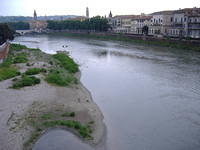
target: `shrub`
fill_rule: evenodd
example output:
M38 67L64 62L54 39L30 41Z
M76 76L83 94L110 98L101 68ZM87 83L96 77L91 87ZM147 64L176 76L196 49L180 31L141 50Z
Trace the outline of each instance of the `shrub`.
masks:
M27 75L32 75L39 74L41 72L46 72L46 69L44 68L32 68L28 69L25 73Z
M53 55L54 58L58 60L62 68L63 67L64 68L71 73L75 73L79 71L78 66L73 60L74 59L70 58L67 54L62 53L58 53L58 54Z
M28 77L30 76L24 76L19 80L18 80L14 83L13 84L11 87L11 88L18 89L26 86L30 86L35 85L40 83L40 79L33 76Z
M10 46L10 50L14 50L18 51L21 50L26 49L28 48L24 45L16 44L11 44Z
M75 117L75 112L72 112L68 113L70 112L66 112L64 113L60 116L65 117Z
M16 54L18 55L14 57L13 63L26 63L28 61L27 54L25 53L18 53L20 54Z
M58 70L51 70L49 74L47 76L45 80L49 83L61 86L67 86L71 83L75 83L75 82L77 79L71 75L69 73L68 75L63 73Z

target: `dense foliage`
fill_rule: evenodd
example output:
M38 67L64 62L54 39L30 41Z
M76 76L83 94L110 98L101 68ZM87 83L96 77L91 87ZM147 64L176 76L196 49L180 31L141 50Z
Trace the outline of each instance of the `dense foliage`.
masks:
M4 43L6 40L13 40L14 38L14 31L6 24L0 24L0 44Z
M48 28L54 30L84 30L101 31L107 31L109 27L107 19L103 17L97 16L95 17L93 17L89 19L83 20L85 21L73 20L57 21L48 21Z
M30 27L29 23L25 22L10 22L6 24L10 25L8 26L14 30L29 30L30 28Z

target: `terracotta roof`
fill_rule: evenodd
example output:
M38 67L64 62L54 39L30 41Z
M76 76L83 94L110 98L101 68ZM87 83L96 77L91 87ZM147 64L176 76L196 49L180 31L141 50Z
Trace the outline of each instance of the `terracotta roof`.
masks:
M114 16L114 18L118 18L127 19L133 19L137 17L137 15L116 15L118 16Z
M113 18L129 19L136 19L134 20L144 19L148 20L152 18L152 16L136 15L118 15Z
M149 15L169 15L173 14L174 10L165 10L167 11L163 11L155 12Z

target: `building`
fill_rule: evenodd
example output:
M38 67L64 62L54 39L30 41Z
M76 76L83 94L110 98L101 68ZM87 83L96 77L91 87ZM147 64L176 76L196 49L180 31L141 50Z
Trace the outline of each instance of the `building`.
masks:
M148 27L150 25L152 17L147 15L141 14L143 15L119 15L111 18L110 16L108 19L108 21L112 28L113 32L119 33L136 34L143 34L143 27L146 26Z
M41 32L47 28L48 23L45 21L38 20L36 10L34 10L33 19L33 20L28 22L30 26L30 29L33 31L37 32Z
M33 13L34 19L35 20L37 20L37 14L35 9L34 11L34 15Z
M188 38L186 37L195 38L200 38L200 8L184 8L186 9L182 9L170 11L166 11L156 12L152 14L151 13L152 17L151 24L149 28L149 34L155 36L175 37L176 38Z
M109 23L111 25L113 32L118 33L131 33L131 28L132 22L131 24L132 20L137 16L135 15L116 15L118 16L113 16L115 17L110 18Z
M132 19L131 24L131 33L133 34L137 34L141 35L144 34L144 30L143 30L146 25L147 29L146 27L147 31L146 31L148 34L149 27L151 23L151 20L152 16L147 16L143 14L136 16Z
M161 12L156 12L151 14L152 18L151 17L151 22L149 26L149 35L160 36L168 35L170 31L172 23L171 19L173 15L173 11L159 11Z
M188 22L187 23L187 29L186 36L192 38L200 38L200 8L194 8L192 9L188 9L184 10L186 11L185 13L185 17Z

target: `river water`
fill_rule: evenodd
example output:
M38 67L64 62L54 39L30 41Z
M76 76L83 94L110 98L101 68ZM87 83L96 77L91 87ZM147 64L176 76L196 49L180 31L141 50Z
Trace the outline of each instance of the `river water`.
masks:
M70 54L80 66L82 74L81 80L91 93L94 100L98 105L102 111L104 116L104 121L107 127L107 144L108 150L200 150L200 52L173 49L157 47L150 47L119 42L106 41L65 37L60 35L37 35L33 36L16 37L15 42L29 46L39 48L48 53L54 53L59 50L65 50L70 52Z

